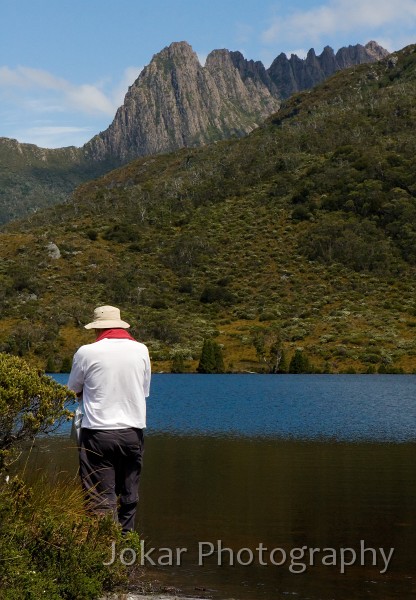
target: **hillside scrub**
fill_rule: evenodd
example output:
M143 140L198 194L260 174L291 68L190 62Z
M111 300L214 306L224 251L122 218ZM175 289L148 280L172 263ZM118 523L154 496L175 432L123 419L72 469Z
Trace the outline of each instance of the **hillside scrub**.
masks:
M149 345L155 370L170 370L173 355L188 356L187 369L196 371L204 339L214 337L223 348L225 371L264 370L265 365L253 342L259 327L266 337L280 330L280 345L288 364L300 344L316 369L334 372L402 369L406 372L416 371L416 342L413 329L416 321L416 163L416 110L411 101L416 92L416 53L413 45L377 63L344 70L311 91L301 93L284 103L280 111L247 137L138 160L79 187L69 202L4 228L0 274L5 284L0 296L3 318L0 328L0 348L25 357L43 367L51 356L57 369L79 345L92 340L82 328L96 304L118 304L134 325L132 333ZM44 246L50 241L57 243L62 258L49 258Z

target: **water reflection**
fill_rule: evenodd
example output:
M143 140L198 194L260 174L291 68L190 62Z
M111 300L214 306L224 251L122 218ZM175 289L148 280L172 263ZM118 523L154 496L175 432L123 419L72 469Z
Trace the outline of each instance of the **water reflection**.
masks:
M181 566L147 568L148 577L154 577L194 595L195 586L208 589L213 597L246 599L295 597L300 599L345 600L368 597L381 600L412 598L416 591L414 583L416 541L414 513L416 494L414 471L415 443L381 443L305 441L232 437L178 436L166 434L147 435L138 527L148 547L188 548ZM236 552L242 548L256 549L260 542L269 549L278 547L289 551L296 547L335 548L349 547L359 549L361 539L367 547L396 548L389 569L385 574L380 574L383 565L371 566L369 557L366 566L349 566L342 575L338 566L323 566L319 561L303 573L293 574L285 565L217 566L217 555L206 560L204 566L198 566L198 542L213 542L219 540ZM61 469L76 472L76 452L68 438L40 441L31 459L52 472Z
M382 600L412 598L416 593L414 582L416 541L414 515L416 492L414 472L416 407L415 398L416 377L412 376L238 376L160 375L154 377L148 407L149 432L146 438L145 465L141 487L138 528L149 548L188 548L180 566L147 568L147 575L195 595L195 586L210 590L210 595L220 598L261 599L294 597L305 600L348 600L367 597ZM340 565L324 566L319 558L302 573L291 573L287 563L281 566L253 564L249 566L217 564L217 553L198 567L198 542L217 543L218 539L236 553L243 548L255 550L261 542L266 549L280 548L288 553L295 548L331 548L339 554L341 548L350 547L358 551L362 539L367 548L395 549L389 569L382 575L383 565L378 551L378 564L373 567L369 553L365 567L357 563L340 574ZM61 468L76 473L76 451L66 438L41 440L32 458L51 472Z

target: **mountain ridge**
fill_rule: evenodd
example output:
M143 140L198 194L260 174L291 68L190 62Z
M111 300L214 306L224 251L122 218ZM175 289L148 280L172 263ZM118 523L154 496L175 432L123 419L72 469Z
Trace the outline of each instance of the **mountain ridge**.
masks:
M312 48L304 60L293 54L289 60L282 52L267 70L261 62L246 59L241 52L224 49L213 50L208 54L204 67L200 63L197 55L187 42L174 42L155 55L126 93L124 104L119 108L113 121L105 131L98 134L83 146L98 161L110 156L118 158L121 164L140 156L208 143L229 137L245 135L254 129L268 116L278 110L281 101L296 92L311 88L339 70L358 64L375 61L387 56L388 52L372 40L364 46L359 44L339 49L336 55L328 45L318 57ZM158 107L159 119L152 114L154 107Z
M117 111L112 124L104 131L95 136L81 148L42 149L34 145L11 141L7 138L0 138L0 223L8 221L64 201L77 185L100 176L104 173L140 156L168 152L183 147L194 147L232 137L241 137L252 131L270 115L278 110L282 97L287 93L280 89L260 61L247 60L240 52L225 50L214 50L208 55L205 65L201 65L196 54L187 42L175 42L155 55L127 92L123 105ZM329 51L318 57L311 50L306 60L296 58L296 68L287 81L288 86L303 87L321 79L330 69L340 67L333 61L325 71L320 65ZM340 50L345 64L367 58L370 62L387 52L372 41L368 47L356 46ZM279 59L284 71L291 68L290 59ZM272 76L279 82L278 68L274 63Z

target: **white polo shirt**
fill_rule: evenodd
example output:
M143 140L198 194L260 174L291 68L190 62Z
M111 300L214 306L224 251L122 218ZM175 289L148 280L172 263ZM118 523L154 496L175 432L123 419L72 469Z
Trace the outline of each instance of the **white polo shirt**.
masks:
M74 356L72 369L68 381L68 387L77 393L82 392L82 397L84 408L84 415L82 421L82 427L94 429L120 429L133 427L146 428L146 402L145 398L149 396L151 373L151 369L148 349L145 345L139 342L127 339L113 339L105 338L99 341L80 347Z

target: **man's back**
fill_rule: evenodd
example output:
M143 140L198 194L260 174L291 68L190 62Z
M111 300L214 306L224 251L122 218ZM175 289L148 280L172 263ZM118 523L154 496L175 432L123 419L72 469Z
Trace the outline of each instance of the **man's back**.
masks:
M78 392L82 391L84 408L83 427L93 429L121 429L131 427L146 428L146 407L145 398L149 395L150 375L150 362L147 348L144 344L128 339L109 339L105 338L92 344L81 346L74 356L74 361L68 386Z

